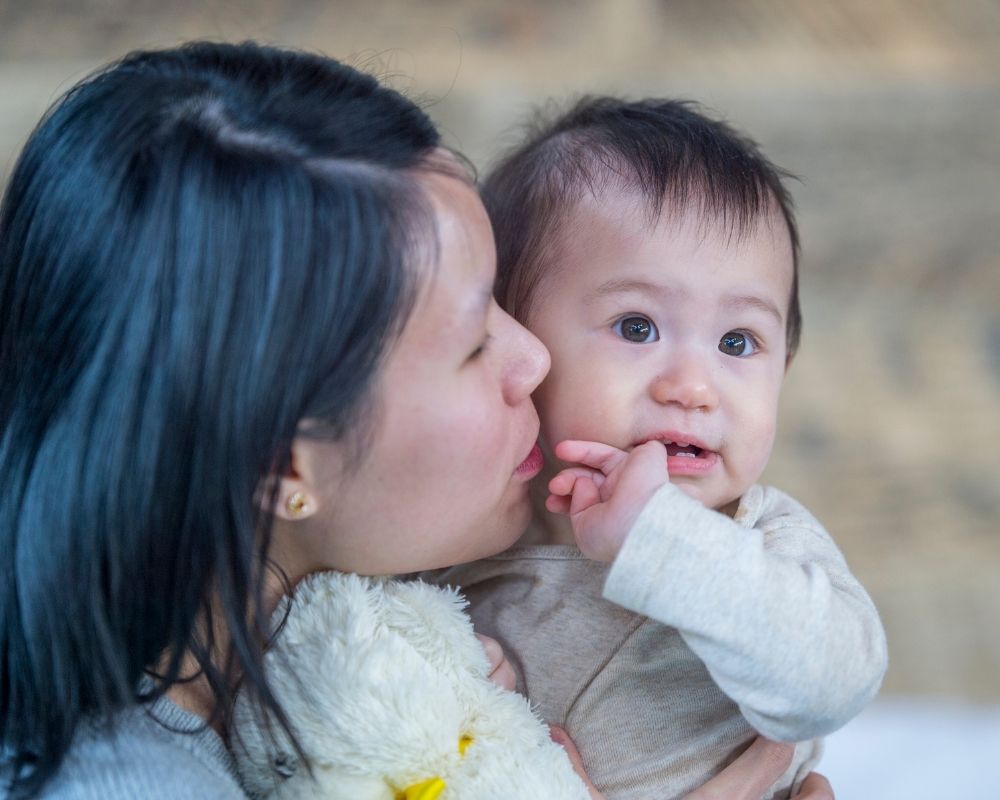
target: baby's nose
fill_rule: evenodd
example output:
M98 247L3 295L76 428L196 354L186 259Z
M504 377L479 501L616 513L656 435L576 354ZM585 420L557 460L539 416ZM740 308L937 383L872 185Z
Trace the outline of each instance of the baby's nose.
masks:
M678 405L687 410L697 410L706 411L714 409L718 403L718 395L708 366L692 356L685 356L674 361L669 368L660 373L653 381L650 388L651 395L656 402L663 405Z

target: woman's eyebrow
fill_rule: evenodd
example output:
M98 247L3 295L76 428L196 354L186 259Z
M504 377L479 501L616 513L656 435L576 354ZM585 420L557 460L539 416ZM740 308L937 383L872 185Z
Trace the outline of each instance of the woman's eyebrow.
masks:
M487 315L491 301L493 297L492 284L471 296L469 300L465 303L460 315L463 325L471 325L478 324L481 319Z
M471 305L472 307L477 314L485 314L488 310L493 297L493 285L491 284L484 288L477 296L477 301Z

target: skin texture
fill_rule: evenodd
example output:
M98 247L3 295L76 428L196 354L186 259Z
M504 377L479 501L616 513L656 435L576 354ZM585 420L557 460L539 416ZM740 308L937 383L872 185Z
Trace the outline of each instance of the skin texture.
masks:
M433 208L437 231L436 264L420 264L420 292L408 322L387 357L376 392L375 423L359 464L351 462L350 445L299 438L293 443L293 472L281 480L274 557L293 582L313 571L332 568L366 575L407 573L459 563L497 553L515 542L530 514L526 484L536 471L518 469L536 443L539 422L530 397L549 367L548 354L540 342L498 307L491 294L495 275L495 249L489 220L474 188L461 178L429 171L419 177ZM305 511L290 516L284 501L297 491L309 498Z
M576 208L557 254L533 301L527 324L551 352L552 369L534 397L542 420L542 441L553 446L565 440L599 442L626 453L639 449L652 450L665 461L672 482L709 508L732 513L741 495L758 480L770 456L775 435L779 397L787 364L785 329L793 272L793 256L788 232L776 211L749 230L735 235L724 222L700 214L697 206L679 211L667 204L652 228L638 198L629 189L608 189L600 198L586 197ZM693 459L663 449L662 439L697 446L700 451ZM553 541L573 541L571 534L548 519ZM584 462L580 452L560 453L564 460ZM568 511L568 504L550 500L549 510ZM568 499L571 492L555 491Z

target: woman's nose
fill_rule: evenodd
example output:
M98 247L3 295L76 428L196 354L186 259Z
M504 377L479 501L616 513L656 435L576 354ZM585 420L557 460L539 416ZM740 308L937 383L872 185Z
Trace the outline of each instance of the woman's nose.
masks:
M677 355L670 365L653 380L650 387L651 396L659 404L680 406L686 410L711 411L718 405L718 393L712 378L709 365L702 362L693 354Z
M503 383L504 397L506 402L512 405L519 403L529 397L542 381L549 370L551 364L549 352L542 342L529 331L509 316L504 314L509 324L501 335L507 339L509 356L504 366Z

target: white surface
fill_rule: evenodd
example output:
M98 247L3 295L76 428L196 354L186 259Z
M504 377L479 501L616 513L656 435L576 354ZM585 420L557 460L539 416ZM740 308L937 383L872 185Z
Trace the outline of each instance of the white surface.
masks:
M981 798L985 800L1000 800L1000 707L981 707L896 697L878 700L844 728L827 738L826 751L818 770L831 780L837 800L956 800L960 798Z

